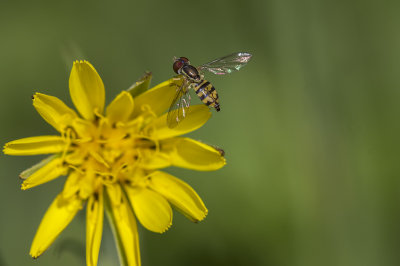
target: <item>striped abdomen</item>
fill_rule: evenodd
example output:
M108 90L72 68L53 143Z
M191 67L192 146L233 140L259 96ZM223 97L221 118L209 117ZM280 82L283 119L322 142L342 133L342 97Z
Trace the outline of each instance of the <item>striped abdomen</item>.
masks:
M217 92L211 83L206 80L202 80L198 83L195 83L195 85L194 89L196 93L200 99L205 105L213 107L218 111L220 111L218 95Z

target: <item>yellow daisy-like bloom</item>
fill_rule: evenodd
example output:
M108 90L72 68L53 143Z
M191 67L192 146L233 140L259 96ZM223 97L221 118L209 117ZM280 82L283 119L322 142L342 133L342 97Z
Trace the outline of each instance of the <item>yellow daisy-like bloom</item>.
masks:
M87 200L86 215L86 265L97 265L98 256L102 234L104 210L111 223L122 265L140 265L140 257L136 219L148 230L159 233L165 232L172 225L172 212L170 204L174 206L192 221L201 221L207 214L207 209L199 196L189 185L173 176L158 169L174 166L204 171L215 170L225 165L225 160L220 152L214 148L201 142L179 136L197 129L207 121L211 114L207 106L199 105L190 107L187 118L172 130L168 127L165 113L176 90L173 78L151 89L139 94L144 87L148 86L148 82L141 83L130 92L122 91L104 110L105 92L102 80L92 65L86 61L76 61L73 65L69 81L70 95L79 114L65 105L62 101L55 97L39 93L33 95L33 105L42 117L60 133L60 135L30 137L9 142L4 147L4 153L11 155L26 155L53 154L21 174L23 191L52 180L63 175L68 175L62 191L55 199L46 212L35 235L29 254L34 258L41 255L70 222Z

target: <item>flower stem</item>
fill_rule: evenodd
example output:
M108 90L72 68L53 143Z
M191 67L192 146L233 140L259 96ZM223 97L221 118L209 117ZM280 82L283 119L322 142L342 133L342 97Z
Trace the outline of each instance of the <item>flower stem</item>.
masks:
M105 193L104 197L105 211L113 234L117 249L117 251L120 263L121 266L128 266L127 255L126 257L125 251L123 247L122 241L117 229L116 224L115 217L112 212L111 205L109 197L107 193Z

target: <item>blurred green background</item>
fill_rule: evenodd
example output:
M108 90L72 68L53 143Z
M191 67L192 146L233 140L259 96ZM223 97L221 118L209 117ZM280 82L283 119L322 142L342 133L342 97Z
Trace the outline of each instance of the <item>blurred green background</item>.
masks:
M68 91L68 76L74 59L87 59L94 65L105 83L108 102L123 89L127 88L147 70L153 71L153 85L172 77L172 56L187 56L195 66L236 51L247 51L254 55L252 61L238 73L222 77L207 75L219 92L222 111L216 115L201 129L190 136L225 148L228 164L223 169L213 172L200 172L178 169L167 170L191 184L204 200L209 210L209 215L202 223L193 224L175 211L173 227L162 236L139 228L143 265L194 265L353 266L400 265L400 165L399 160L400 72L400 5L398 1L249 0L245 1L78 1L67 1L0 1L0 143L24 137L56 133L33 109L30 96L36 91L56 96L72 106ZM85 265L85 211L81 212L44 255L35 261L28 254L31 242L45 210L62 188L64 178L21 192L18 174L42 157L16 157L0 155L0 265ZM109 225L104 232L99 265L117 265L118 261Z

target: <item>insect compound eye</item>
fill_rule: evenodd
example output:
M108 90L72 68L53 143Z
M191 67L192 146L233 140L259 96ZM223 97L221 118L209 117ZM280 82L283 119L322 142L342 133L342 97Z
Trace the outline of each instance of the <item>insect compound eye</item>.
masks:
M183 61L179 59L175 61L173 65L173 68L174 72L178 74L179 69L181 69L183 65Z
M188 58L184 57L180 57L181 60L186 63L189 62Z

